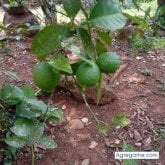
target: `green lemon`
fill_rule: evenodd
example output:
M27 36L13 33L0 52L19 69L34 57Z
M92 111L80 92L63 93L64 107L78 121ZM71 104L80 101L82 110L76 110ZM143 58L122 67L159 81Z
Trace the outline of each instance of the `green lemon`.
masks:
M96 63L99 67L100 69L103 73L113 73L119 68L120 64L120 59L118 55L114 52L107 52L102 54L97 58Z
M90 64L86 62L83 62L78 68L76 74L77 81L80 86L86 88L84 87L89 87L94 86L98 83L100 76L100 71L98 66L94 63Z
M60 74L58 72L54 72L51 66L45 61L43 62L41 62L36 65L33 71L33 79L36 85L41 89L45 91L50 91L59 83L60 79Z

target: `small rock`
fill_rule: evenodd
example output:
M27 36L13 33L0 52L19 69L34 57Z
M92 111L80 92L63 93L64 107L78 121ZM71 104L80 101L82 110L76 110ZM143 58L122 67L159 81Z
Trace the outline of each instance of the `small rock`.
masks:
M128 133L131 139L133 138L133 133L130 132Z
M61 109L64 110L66 109L66 105L62 105Z
M90 145L89 146L90 149L94 149L98 144L96 141L92 141Z
M165 67L165 63L163 63L162 66Z
M91 135L89 134L77 134L77 138L80 140L86 140L91 138Z
M72 137L70 137L69 140L69 142L73 145L71 146L76 147L77 143L75 139Z
M68 116L72 118L73 119L78 118L77 113L76 115L77 110L74 108L72 108Z
M108 147L112 146L111 145L111 143L109 139L107 138L105 138L105 145Z
M151 141L151 137L148 137L148 138L144 140L144 145L147 146L151 145L152 139Z
M136 59L139 60L143 59L143 57L137 56Z
M82 122L86 124L88 123L88 118L85 118L85 117L81 119Z
M142 144L143 143L135 143L135 146L140 147Z
M120 127L122 126L118 126L114 128L119 129L122 128Z
M134 137L136 142L138 142L142 140L142 138L140 134L137 130L134 130Z
M67 121L70 121L71 119L71 117L66 117Z
M79 165L79 160L75 160L74 165Z
M120 144L120 140L119 139L115 139L114 143L116 144Z
M89 159L85 159L82 161L82 165L89 165L90 161Z
M84 124L80 121L82 120L76 119L74 119L70 121L69 124L70 128L73 129L83 129L84 128Z

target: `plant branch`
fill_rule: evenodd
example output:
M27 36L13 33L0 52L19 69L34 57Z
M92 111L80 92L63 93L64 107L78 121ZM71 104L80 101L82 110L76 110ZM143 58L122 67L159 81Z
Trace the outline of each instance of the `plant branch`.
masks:
M44 118L44 124L46 121L46 117L45 117L50 107L51 101L53 97L55 91L55 87L51 92L51 94L48 100L47 106L47 110L46 111L42 117Z
M74 79L74 80L78 89L79 89L81 95L84 101L86 106L90 112L93 116L96 121L98 129L100 125L100 120L99 120L90 106L88 102L84 93L79 86L74 76L71 77Z
M35 160L34 147L32 144L31 149L32 161L32 165L34 165L35 161L34 163Z

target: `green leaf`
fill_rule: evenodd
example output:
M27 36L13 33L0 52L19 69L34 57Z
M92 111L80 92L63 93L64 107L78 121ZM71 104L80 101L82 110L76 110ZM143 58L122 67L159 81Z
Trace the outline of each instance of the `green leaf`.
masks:
M31 98L35 99L35 97L36 99L35 94L33 90L30 86L24 85L26 86L24 86L21 88L24 93L25 97L27 98Z
M129 159L126 159L123 161L123 165L138 165L139 164L138 160ZM135 151L133 147L130 145L126 143L124 143L123 148L123 152L134 152Z
M0 72L4 73L4 74L12 79L17 80L19 80L19 78L14 72L6 71L8 70L3 70Z
M10 146L16 148L21 148L27 144L27 140L22 137L14 136L13 137L9 137L5 139L5 143L6 143Z
M119 4L114 2L111 0L100 0L94 7L89 17L89 22L97 27L102 28L108 30L114 30L122 28L125 24L126 23L126 19L121 12L121 10Z
M48 107L47 106L43 101L40 101L36 99L25 99L25 103L27 104L31 111L38 113L45 114L45 112L46 112Z
M60 45L64 38L67 32L67 28L65 26L56 24L52 24L54 25L47 26L38 33L33 40L31 48L33 53L34 53L39 60L45 59L47 55L51 53L57 49Z
M130 122L130 118L129 120L124 114L118 114L120 115L116 115L116 116L112 118L112 124L111 122L112 126L123 126L124 127L130 124L131 120Z
M31 131L31 136L29 137L29 141L33 144L34 144L39 141L39 140L44 133L44 128L45 130L44 125L44 123L39 123L41 124L35 125L35 126Z
M63 111L57 108L49 108L48 112L46 114L46 121L50 123L48 124L53 124L51 125L57 124L61 121L63 120L64 116L63 115Z
M98 84L97 93L97 105L99 105L100 100L102 93L102 86L103 78L103 74L101 72Z
M87 30L83 28L79 28L78 30L80 37L81 38L85 53L87 57L91 59L95 59L96 55L95 52L95 48L92 42L91 36L90 35Z
M100 127L99 130L99 132L103 134L107 134L109 130L109 127L105 126L104 127Z
M110 46L112 43L112 39L107 32L105 32L97 30L97 32L96 30L97 34L102 41L106 44L108 44Z
M140 20L140 19L127 13L123 13L123 15L133 22L134 23L135 23L146 29L149 29L149 27L145 21L144 20Z
M88 63L92 63L92 61L88 59L87 58L86 54L84 54L83 50L79 47L75 45L69 45L71 46L66 46L65 48L70 51L75 55L77 56L82 60Z
M54 140L50 137L43 135L39 140L37 144L39 145L39 147L46 149L52 149L57 148L57 145Z
M4 101L5 102L10 105L14 105L23 100L24 99L24 95L23 91L19 88L15 86L11 85L4 85L1 90L0 95L0 99Z
M68 59L63 55L60 55L58 56L49 62L50 65L54 68L60 71L62 71L72 74L72 69Z
M99 55L103 53L107 52L107 50L105 46L100 40L96 40L96 45L95 45L97 53L97 55Z
M42 115L40 114L42 113L39 113L31 111L31 110L28 105L24 102L21 102L17 104L16 107L16 114L20 117L22 117L30 119L36 118Z
M79 11L81 7L81 3L80 0L62 0L62 3L65 10L69 17L75 18L74 17L76 16Z
M27 137L31 136L31 130L34 129L35 125L33 121L33 120L21 118L19 119L17 119L14 124L14 126L9 129L16 135L19 136Z
M41 30L42 27L39 25L31 25L28 29L28 31L32 31L35 30L33 31L40 30Z

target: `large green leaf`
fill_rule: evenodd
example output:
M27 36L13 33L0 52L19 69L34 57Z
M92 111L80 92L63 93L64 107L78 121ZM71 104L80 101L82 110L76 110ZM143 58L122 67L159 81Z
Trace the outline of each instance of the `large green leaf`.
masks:
M96 30L97 34L102 41L106 44L111 45L112 43L112 39L109 35L108 32L101 31L97 30L97 32Z
M11 85L4 85L2 89L1 90L0 95L0 99L4 101L5 102L10 105L14 105L23 100L24 99L24 95L23 91L19 88L15 86Z
M58 70L66 72L72 74L72 69L68 59L63 55L60 55L58 56L49 62L50 65L54 68Z
M21 102L17 104L16 107L16 114L20 117L22 117L30 119L36 118L40 116L42 114L40 113L39 113L31 111L30 107L24 102Z
M48 107L47 106L43 101L40 101L36 99L25 99L25 101L28 106L32 112L41 113L41 114L45 114L45 112L46 112Z
M47 26L38 33L33 40L31 48L33 53L34 53L39 60L45 59L45 58L48 54L53 52L53 51L59 47L65 36L67 32L67 28L64 26L63 25L53 24L54 25Z
M108 30L114 30L122 28L125 24L126 23L126 19L121 12L121 10L119 4L114 2L111 0L100 0L94 7L89 17L89 22L97 27L102 28Z
M70 17L74 18L77 14L79 11L81 7L81 3L80 0L62 0L63 6L65 10L69 17Z
M57 145L55 141L50 137L44 135L42 136L41 137L37 143L39 146L40 147L46 149L52 149L57 148Z
M35 126L31 131L31 136L29 137L29 141L34 144L39 141L39 140L44 133L44 128L45 130L44 125L44 123L39 123L41 124L35 125Z
M27 140L22 137L14 136L13 137L9 137L5 139L5 143L6 143L10 146L16 148L21 148L27 144Z
M87 30L83 28L79 28L78 31L83 44L84 50L87 57L91 59L95 59L96 56L95 52L95 48L92 42L91 36L90 35Z
M34 129L35 125L33 121L33 120L21 118L19 120L18 118L14 124L14 126L9 129L16 135L19 136L27 137L31 136L31 130Z

